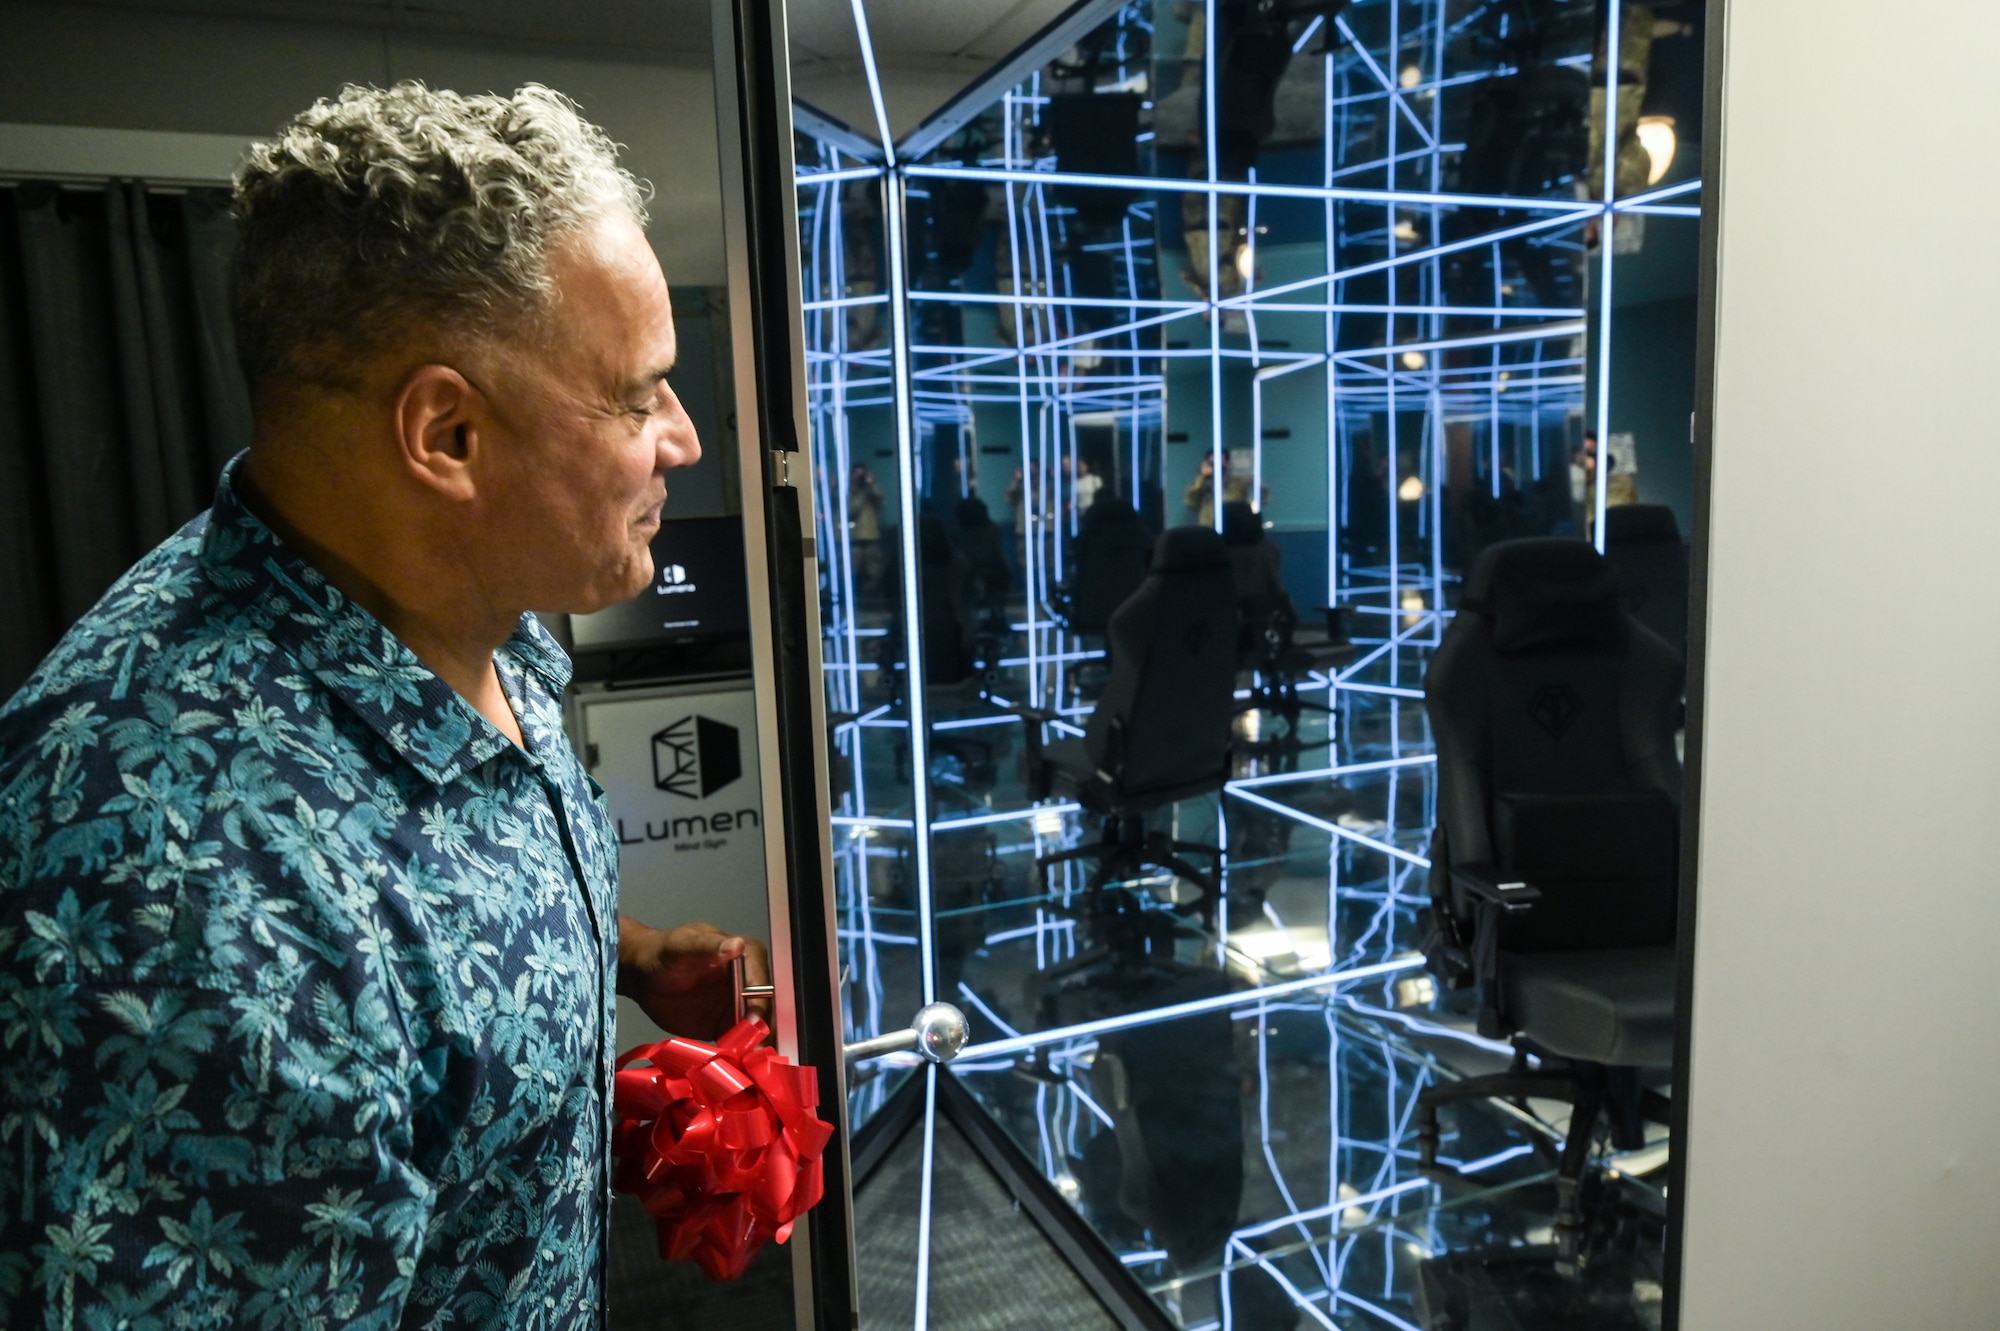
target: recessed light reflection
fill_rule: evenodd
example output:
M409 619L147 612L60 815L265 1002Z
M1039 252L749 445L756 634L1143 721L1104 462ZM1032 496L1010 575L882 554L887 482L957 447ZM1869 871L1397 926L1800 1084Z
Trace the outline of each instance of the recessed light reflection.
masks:
M1677 149L1677 137L1674 117L1665 115L1646 115L1639 118L1636 125L1636 135L1649 160L1647 182L1649 186L1658 184L1669 170Z

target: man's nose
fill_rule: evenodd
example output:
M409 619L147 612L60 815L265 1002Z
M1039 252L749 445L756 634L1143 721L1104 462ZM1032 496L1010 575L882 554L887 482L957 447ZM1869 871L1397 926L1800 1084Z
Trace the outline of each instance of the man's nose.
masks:
M661 434L659 446L659 463L663 468L670 469L689 466L699 461L702 454L702 446L693 423L684 410L675 410L675 418Z

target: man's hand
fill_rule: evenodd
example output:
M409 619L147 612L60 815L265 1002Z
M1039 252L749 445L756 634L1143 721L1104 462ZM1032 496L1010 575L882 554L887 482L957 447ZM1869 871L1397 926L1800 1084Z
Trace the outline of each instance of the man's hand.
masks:
M664 931L620 915L617 993L634 1000L654 1023L672 1034L707 1040L718 1038L735 1022L731 965L738 956L745 957L745 985L770 985L769 951L761 940L728 934L707 923L688 923ZM770 1021L771 1004L768 998L752 998L747 1010Z

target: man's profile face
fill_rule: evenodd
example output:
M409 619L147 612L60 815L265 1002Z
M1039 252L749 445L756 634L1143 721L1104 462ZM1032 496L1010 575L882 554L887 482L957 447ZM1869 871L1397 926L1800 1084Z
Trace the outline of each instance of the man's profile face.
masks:
M535 609L584 613L630 598L648 587L654 572L649 546L660 525L668 470L697 462L701 450L692 423L666 380L678 351L668 288L656 258L637 224L623 217L603 220L570 238L551 256L550 272L558 294L547 344L502 349L503 378L485 385L501 429L481 483L483 530L491 567Z

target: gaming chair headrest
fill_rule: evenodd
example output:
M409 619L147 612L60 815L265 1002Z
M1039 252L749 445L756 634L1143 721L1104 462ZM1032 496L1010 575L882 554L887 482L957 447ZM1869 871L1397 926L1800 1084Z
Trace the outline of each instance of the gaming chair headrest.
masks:
M924 565L941 565L950 563L954 553L947 528L941 519L929 513L920 517L920 552Z
M1100 494L1083 514L1080 526L1085 529L1106 528L1137 523L1138 515L1131 505L1119 496Z
M1223 512L1222 539L1227 546L1233 547L1254 545L1266 538L1261 518L1247 501L1225 501Z
M1673 510L1665 505L1634 505L1609 506L1605 513L1605 532L1607 546L1658 542L1679 544L1680 538Z
M1148 570L1149 574L1183 573L1230 568L1227 549L1221 536L1209 528L1196 526L1183 526L1169 529L1161 534L1155 545Z
M1625 624L1618 605L1616 573L1587 541L1567 538L1537 538L1501 542L1488 546L1477 556L1467 582L1463 605L1489 619L1494 648L1503 653L1556 649L1595 650L1615 648L1621 643Z

